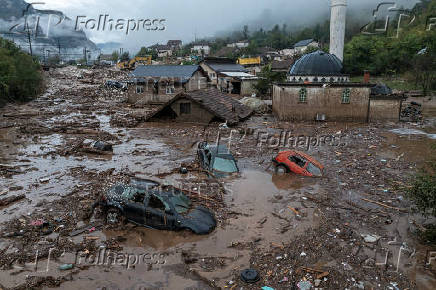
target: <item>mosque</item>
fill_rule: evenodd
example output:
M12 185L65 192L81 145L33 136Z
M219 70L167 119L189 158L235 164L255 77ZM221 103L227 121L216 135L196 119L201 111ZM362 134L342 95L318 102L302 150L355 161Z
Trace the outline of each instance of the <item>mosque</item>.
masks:
M273 85L273 112L280 120L317 121L371 122L388 121L399 121L400 113L404 96L393 93L389 90L380 90L378 85L369 83L369 74L363 83L351 83L349 76L344 73L343 62L347 5L347 0L331 0L330 49L329 54L320 50L304 55L294 63L288 74L287 82Z

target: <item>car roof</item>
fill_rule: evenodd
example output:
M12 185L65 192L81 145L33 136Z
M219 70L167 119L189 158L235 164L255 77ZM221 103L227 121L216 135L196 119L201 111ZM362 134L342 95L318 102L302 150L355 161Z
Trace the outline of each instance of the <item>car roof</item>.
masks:
M323 165L311 156L303 152L299 151L289 150L284 152L289 152L290 155L298 155L304 158L308 161L312 163L318 167L322 169L324 168Z
M222 145L207 145L205 148L210 150L213 155L223 157L232 157L233 159L233 156L227 147L228 146Z

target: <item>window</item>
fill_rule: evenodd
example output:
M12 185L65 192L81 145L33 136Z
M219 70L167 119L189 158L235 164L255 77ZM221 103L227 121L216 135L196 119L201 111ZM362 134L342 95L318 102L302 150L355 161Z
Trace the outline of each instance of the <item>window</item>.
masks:
M174 94L175 90L174 86L166 86L166 94Z
M144 92L143 86L136 86L136 93L139 93L137 94L142 93Z
M191 112L191 103L180 103L180 114L190 114Z
M343 91L341 103L344 104L349 104L350 102L350 90L351 89L347 88Z
M151 195L149 201L148 206L152 208L160 210L165 211L165 207L166 208L164 204L159 198L154 195Z
M293 155L295 156L291 156L290 155L289 160L292 162L298 165L298 166L303 168L305 166L306 162L306 161L298 156Z
M214 73L210 73L210 78L214 79L215 77L216 79L216 74Z
M305 88L301 88L299 92L299 102L302 103L307 103L307 89Z

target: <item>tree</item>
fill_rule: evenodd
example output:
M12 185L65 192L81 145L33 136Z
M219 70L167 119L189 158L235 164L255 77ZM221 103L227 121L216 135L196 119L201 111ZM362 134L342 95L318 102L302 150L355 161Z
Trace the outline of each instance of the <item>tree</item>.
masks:
M114 50L116 51L113 51L112 56L112 61L117 62L119 60L119 56L120 56L118 51Z
M413 60L413 69L415 77L415 85L420 86L423 92L423 95L427 95L428 91L435 88L436 76L436 55L433 50L431 52L428 47L425 52L416 55Z
M156 50L145 48L147 47L141 47L140 51L135 55L139 57L144 57L150 55L151 55L153 60L156 60L158 56L158 54Z
M407 193L408 197L415 203L417 209L425 216L431 216L436 217L436 161L433 157L431 160L426 162L426 164L415 177L410 188ZM419 232L421 239L425 242L436 243L436 226L434 222L425 227L421 227ZM434 156L436 152L436 147L434 143L431 148L434 153L431 155Z
M276 82L281 82L285 81L286 77L286 73L276 72L272 72L271 65L266 65L268 66L263 67L261 71L258 75L260 78L257 83L253 86L257 94L261 96L264 96L269 94L271 89L272 84Z
M129 52L125 52L121 54L120 59L122 61L128 61L130 58Z
M244 25L242 33L243 33L243 36L245 40L248 39L249 35L249 33L248 26L246 25Z
M27 101L37 96L41 92L43 80L40 70L40 66L36 59L26 53L22 52L16 45L7 40L0 38L0 106L11 101Z

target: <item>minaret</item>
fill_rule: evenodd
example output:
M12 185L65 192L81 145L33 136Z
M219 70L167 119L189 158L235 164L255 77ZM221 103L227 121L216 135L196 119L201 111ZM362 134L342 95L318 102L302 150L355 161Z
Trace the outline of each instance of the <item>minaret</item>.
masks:
M345 35L346 16L347 0L331 0L331 8L330 31L330 54L336 55L342 62L343 60Z

